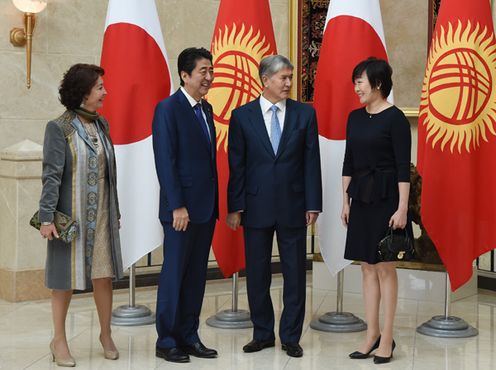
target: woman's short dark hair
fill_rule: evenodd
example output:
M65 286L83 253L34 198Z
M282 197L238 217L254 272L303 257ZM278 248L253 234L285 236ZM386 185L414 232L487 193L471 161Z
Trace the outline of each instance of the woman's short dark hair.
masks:
M384 60L373 57L369 57L369 58L359 63L354 69L352 75L352 82L354 83L356 79L360 78L364 71L366 73L367 77L372 88L379 88L383 98L387 98L389 95L393 85L391 77L392 75L392 69L388 62Z
M204 48L192 47L185 49L179 54L178 59L178 71L180 79L180 85L184 87L184 81L182 80L181 73L183 71L190 75L195 68L198 60L205 59L209 60L212 63L213 60L212 55L208 50Z
M104 76L104 69L98 66L91 64L84 64L83 63L72 65L64 75L59 88L60 102L69 110L73 110L79 107L83 101L84 96L88 95L100 76Z

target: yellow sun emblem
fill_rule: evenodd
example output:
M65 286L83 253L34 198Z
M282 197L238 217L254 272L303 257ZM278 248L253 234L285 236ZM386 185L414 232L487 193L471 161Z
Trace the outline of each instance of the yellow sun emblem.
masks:
M255 32L252 27L247 31L243 23L238 31L234 23L230 29L225 25L224 32L220 29L212 44L213 65L215 73L215 77L208 94L208 101L212 104L217 135L217 149L222 145L227 152L227 137L229 120L233 109L251 101L259 96L262 91L262 86L258 76L259 61L271 50L271 46L262 35L260 31Z
M480 146L480 138L488 142L488 131L495 136L496 101L496 43L493 31L486 27L482 28L478 23L472 27L469 20L464 28L459 20L456 27L449 23L446 31L443 26L433 39L423 84L419 116L419 120L426 128L426 141L431 140L433 149L439 142L441 152L448 144L452 153L456 146L460 154L464 148L467 152Z

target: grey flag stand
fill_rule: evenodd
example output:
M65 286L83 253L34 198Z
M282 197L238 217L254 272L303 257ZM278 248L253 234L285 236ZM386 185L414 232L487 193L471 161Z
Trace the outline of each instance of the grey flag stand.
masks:
M336 332L340 333L355 332L366 330L367 326L365 322L351 313L347 312L343 312L343 292L344 270L342 270L338 273L337 280L337 307L336 312L329 312L314 320L310 323L310 327L315 330L330 332Z
M442 315L434 316L428 321L419 326L416 330L418 333L429 336L445 338L464 338L478 335L478 330L470 325L462 319L454 316L450 316L450 284L447 272L446 275L445 302L445 311L444 316Z
M217 328L228 329L236 329L251 328L253 325L250 319L250 315L248 311L238 309L238 280L239 274L235 273L232 277L232 310L224 310L210 317L206 321L207 325Z
M129 305L122 305L113 310L112 315L111 324L119 326L136 326L153 324L155 321L155 315L148 307L141 305L135 305L135 271L136 267L134 263L129 270Z

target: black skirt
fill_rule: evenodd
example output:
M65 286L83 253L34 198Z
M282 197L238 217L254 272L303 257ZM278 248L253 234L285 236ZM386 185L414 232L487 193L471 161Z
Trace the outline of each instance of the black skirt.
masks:
M362 261L371 264L375 264L381 262L378 256L378 242L385 237L389 228L389 221L391 217L398 208L398 196L383 199L379 202L365 203L355 199L351 203L345 250L345 258L349 260ZM408 217L406 228L411 238L413 238L412 226L410 217Z

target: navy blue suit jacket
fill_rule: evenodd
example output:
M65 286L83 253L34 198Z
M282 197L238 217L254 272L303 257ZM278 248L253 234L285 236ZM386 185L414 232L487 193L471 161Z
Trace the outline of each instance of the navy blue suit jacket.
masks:
M203 223L209 221L213 216L218 219L218 185L216 163L215 129L211 105L203 100L203 110L206 116L210 131L211 143L209 143L195 114L185 95L180 90L159 103L156 107L153 121L153 145L156 168L160 185L160 200L159 217L162 222L173 222L172 210L186 206L191 223Z
M276 224L287 227L304 227L306 224L305 211L322 211L322 195L321 172L318 131L315 111L311 106L288 99L286 103L286 110L283 130L277 154L274 154L263 118L259 98L232 112L229 129L228 154L230 172L228 188L228 211L233 212L243 210L242 221L244 226L256 228L270 227Z

